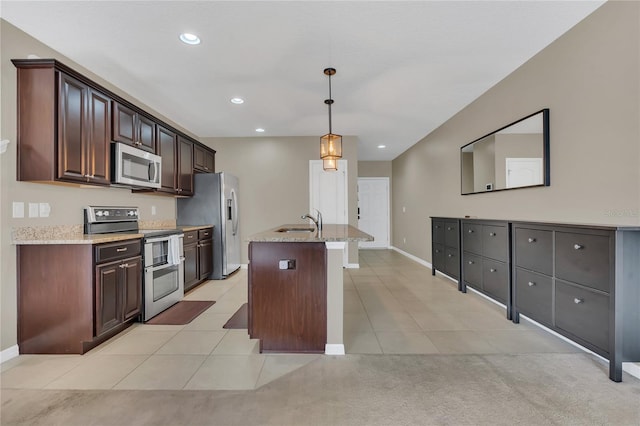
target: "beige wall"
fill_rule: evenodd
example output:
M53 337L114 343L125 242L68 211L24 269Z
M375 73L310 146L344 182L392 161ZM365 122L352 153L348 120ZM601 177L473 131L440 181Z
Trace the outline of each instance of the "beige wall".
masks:
M141 210L141 220L175 219L175 199L166 197L134 194L125 189L105 188L84 188L42 184L16 181L16 141L17 137L16 124L16 70L10 60L16 58L26 58L31 53L43 58L55 58L88 76L109 89L178 128L181 128L148 107L127 95L92 73L76 64L3 20L0 20L1 111L0 138L11 140L7 153L0 155L0 254L0 276L2 280L0 284L0 350L4 350L16 344L17 340L16 259L16 247L11 244L11 231L12 227L83 224L82 208L87 205L126 205L138 206ZM13 201L24 202L26 212L28 202L45 202L51 205L51 213L49 218L12 219L12 205ZM151 206L156 206L157 212L156 216L151 215Z
M392 161L358 161L358 177L387 177L391 178L392 174Z
M202 142L216 150L216 169L238 176L240 183L240 194L239 198L241 235L243 242L242 263L247 263L248 244L245 240L251 235L287 223L308 223L299 217L309 211L309 160L317 160L319 156L319 137L282 137L278 138L260 137L250 138L203 138ZM348 160L348 187L349 223L357 227L357 196L356 189L358 173L357 150L357 138L344 136L343 141L343 159ZM349 244L349 263L358 263L357 245Z
M609 2L603 6L418 143L393 161L393 245L420 258L431 261L429 216L474 216L487 218L581 222L605 224L640 224L640 93L639 89L640 25L640 2ZM460 147L469 141L545 107L550 108L550 160L551 186L460 196ZM402 206L406 206L406 213L402 213Z

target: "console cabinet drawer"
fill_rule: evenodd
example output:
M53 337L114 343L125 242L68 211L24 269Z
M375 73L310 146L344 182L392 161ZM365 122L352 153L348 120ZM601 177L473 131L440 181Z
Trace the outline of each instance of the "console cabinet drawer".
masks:
M557 327L566 331L608 353L609 335L608 317L609 309L609 296L584 287L556 280L556 306L555 311Z
M482 254L482 225L469 223L464 223L462 232L463 248L464 251L473 253L478 254Z
M497 260L504 261L508 261L508 232L506 227L484 225L482 231L482 254L487 257Z
M197 229L192 231L185 231L184 233L183 244L186 245L193 243L196 243L198 239L198 233Z
M555 252L556 272L556 277L568 281L584 285L606 292L610 292L610 240L608 236L557 231L556 236L556 248Z
M458 248L459 244L459 227L458 222L454 221L448 221L444 223L445 244L446 246Z
M539 272L548 275L552 275L553 267L553 244L552 239L553 235L552 231L523 228L514 228L515 254L515 262L516 266Z
M432 238L433 242L441 244L445 244L444 222L445 221L438 221L434 220L432 226Z
M202 229L198 230L198 239L200 240L204 239L208 239L212 238L213 232L213 228L205 228L207 229Z
M482 287L485 292L488 293L501 302L507 304L509 296L509 269L506 263L483 258L482 277Z
M482 257L471 254L464 252L464 261L462 266L463 272L464 281L474 287L481 289L482 287Z
M552 311L553 285L551 277L522 269L516 267L514 280L515 282L515 304L518 311L528 316L532 319L547 325L552 325Z

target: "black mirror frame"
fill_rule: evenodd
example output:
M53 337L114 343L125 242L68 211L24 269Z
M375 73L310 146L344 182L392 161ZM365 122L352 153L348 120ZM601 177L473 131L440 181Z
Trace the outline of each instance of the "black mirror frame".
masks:
M460 148L460 187L461 195L483 194L508 190L513 190L537 187L546 186L550 186L550 131L549 124L550 112L549 108L544 108L544 109L537 111L487 134L468 143ZM532 185L510 188L504 188L475 192L462 192L463 176L463 157L462 155L463 149L485 138L501 131L509 127L543 112L543 183L538 185Z

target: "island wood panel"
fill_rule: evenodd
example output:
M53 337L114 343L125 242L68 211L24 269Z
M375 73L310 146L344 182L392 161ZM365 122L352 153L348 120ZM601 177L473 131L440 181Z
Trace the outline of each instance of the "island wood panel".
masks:
M93 258L91 245L18 245L19 284L18 293L18 339L20 354L77 353L84 353L83 341L91 341L93 337Z
M251 242L249 248L249 329L250 337L260 339L260 352L307 352L324 353L327 335L327 302L326 247L324 243L266 242ZM295 260L295 269L279 270L279 260Z

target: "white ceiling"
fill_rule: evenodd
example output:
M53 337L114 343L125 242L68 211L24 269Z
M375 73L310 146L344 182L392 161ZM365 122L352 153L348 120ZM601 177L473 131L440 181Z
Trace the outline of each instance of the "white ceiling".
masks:
M359 159L391 161L600 6L602 1L186 1L1 1L1 17L99 75L201 137L294 136L320 136L328 131L328 111L323 101L328 97L328 80L322 70L330 65L338 70L332 81L334 133L359 136ZM198 34L203 42L197 46L183 45L177 37L185 31ZM232 105L228 99L238 96L246 99L243 105ZM255 132L257 126L267 129L262 135ZM376 149L379 144L387 145L386 150Z

